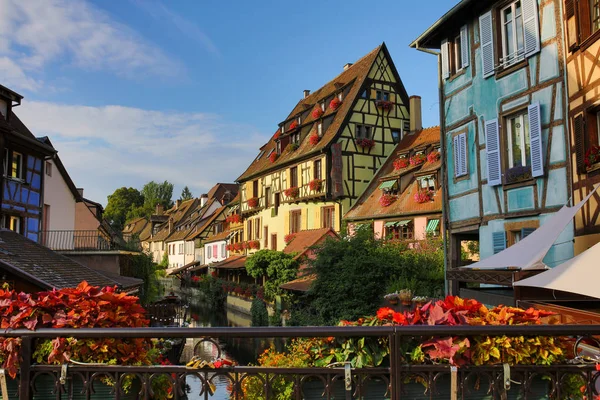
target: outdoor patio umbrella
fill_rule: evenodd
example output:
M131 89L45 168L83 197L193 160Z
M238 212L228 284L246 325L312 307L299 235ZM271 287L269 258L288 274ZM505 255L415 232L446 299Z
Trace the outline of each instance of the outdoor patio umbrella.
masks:
M548 268L542 261L547 253L563 230L579 210L595 192L600 185L596 185L583 200L576 205L571 207L566 205L553 215L542 225L529 235L515 244L492 256L480 261L460 268L465 269L481 270L506 269L520 269L527 270Z
M568 261L539 274L513 283L513 286L523 286L557 290L591 297L600 298L600 286L595 278L600 270L600 265L598 261L600 258L600 242L589 249Z

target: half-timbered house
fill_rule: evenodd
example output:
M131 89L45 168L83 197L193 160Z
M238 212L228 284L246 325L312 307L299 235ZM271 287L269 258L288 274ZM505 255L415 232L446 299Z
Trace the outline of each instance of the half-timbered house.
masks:
M409 130L409 99L386 47L383 43L354 64L347 64L338 76L313 93L305 91L304 96L280 125L278 130L260 150L256 158L239 178L241 197L241 213L245 220L245 241L259 241L261 248L281 250L285 247L285 238L304 230L330 227L339 232L342 216L365 189L374 174L393 150L405 131Z
M563 32L561 20L562 0L462 0L412 43L411 47L429 52L439 50L438 60L441 90L440 109L442 128L442 147L444 175L444 200L448 247L447 258L452 291L457 294L460 282L471 281L511 285L512 275L501 276L495 272L479 273L477 278L455 269L461 265L461 243L470 240L479 241L481 260L517 242L541 224L569 200L571 188L566 114L567 116ZM571 224L562 233L543 261L552 267L573 256L573 228ZM506 300L488 297L489 302Z

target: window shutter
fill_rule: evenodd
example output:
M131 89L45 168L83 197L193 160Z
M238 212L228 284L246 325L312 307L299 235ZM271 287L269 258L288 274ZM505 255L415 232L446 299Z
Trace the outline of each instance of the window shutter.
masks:
M504 232L492 232L492 237L493 253L496 254L500 252L506 248L506 233Z
M493 186L501 184L501 162L499 140L499 127L497 118L485 123L486 144L488 175L488 185Z
M441 44L441 60L442 76L444 79L448 79L450 75L449 62L449 44L447 39L444 39Z
M541 122L540 107L539 103L534 103L528 107L528 112L530 135L530 143L531 151L530 149L532 176L535 177L542 176L544 173L543 150L542 141L542 133Z
M523 239L535 231L535 228L522 228L521 231L521 240Z
M468 27L469 26L465 25L461 27L460 33L461 51L461 67L463 68L468 67L469 63L469 40Z
M490 11L480 16L479 20L480 30L480 37L482 61L482 67L483 77L486 78L494 74L494 62L495 54L494 56L493 36L492 13Z
M579 174L583 174L586 172L584 160L585 156L585 148L584 125L583 114L580 114L574 118L573 124L574 134L574 138L576 154L576 161L577 171Z
M461 172L460 165L461 165L460 160L459 139L459 135L453 137L453 149L454 167L455 177L457 177L461 176Z
M540 39L539 18L537 0L522 0L522 11L524 31L524 43L525 57L529 57L539 52L540 50Z
M460 165L459 163L460 167L461 176L463 176L467 174L468 173L467 168L467 135L468 134L464 133L459 135Z

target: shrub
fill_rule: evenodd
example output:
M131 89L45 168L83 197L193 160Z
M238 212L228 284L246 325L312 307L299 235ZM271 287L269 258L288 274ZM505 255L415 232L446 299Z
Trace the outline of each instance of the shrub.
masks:
M251 326L269 326L269 317L268 313L267 308L263 300L258 298L253 299L251 307L251 321L252 319Z

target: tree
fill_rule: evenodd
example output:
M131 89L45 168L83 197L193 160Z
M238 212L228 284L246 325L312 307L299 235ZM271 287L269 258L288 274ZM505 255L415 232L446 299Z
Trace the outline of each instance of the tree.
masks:
M249 275L255 278L266 277L267 279L264 285L265 297L271 300L275 298L275 296L283 293L283 289L280 289L280 285L296 278L298 267L298 263L292 255L277 251L264 249L259 251L248 257L245 263L246 270Z
M138 190L134 188L121 187L112 194L108 196L108 201L104 212L104 216L114 229L120 232L122 231L129 213L137 208L142 206L144 202L144 198Z
M154 210L157 204L162 204L165 209L171 208L173 205L172 197L173 193L173 184L165 180L163 183L158 183L151 181L146 183L142 189L141 193L144 199L144 207L149 209Z
M192 199L193 197L193 195L189 189L188 186L185 186L182 191L180 198L180 200L184 200L183 201Z

